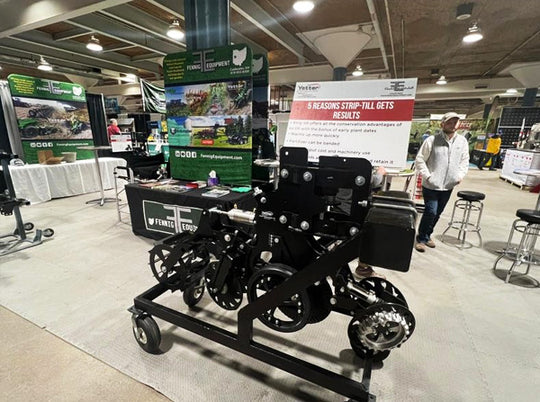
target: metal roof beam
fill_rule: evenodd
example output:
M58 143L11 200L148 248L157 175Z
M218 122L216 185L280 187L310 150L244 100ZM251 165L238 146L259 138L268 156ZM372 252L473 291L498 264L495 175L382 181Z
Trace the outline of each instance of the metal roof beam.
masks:
M157 64L149 62L132 62L130 57L125 55L110 53L106 55L92 52L86 49L83 44L77 42L65 41L59 43L54 41L51 35L40 31L32 31L9 38L0 39L0 44L27 51L37 55L47 55L61 59L75 61L84 65L101 67L99 64L107 63L105 67L113 70L128 73L134 73L136 69L142 69L151 72L158 73L162 72Z
M54 67L76 63L77 68L90 68L109 69L120 72L127 73L136 73L136 70L125 67L119 67L118 65L86 59L56 51L52 49L29 45L23 45L25 47L19 47L21 44L16 41L10 42L12 40L7 38L0 40L0 48L4 54L9 50L20 55L26 54L30 59L34 60L39 61L38 55L43 56Z
M145 0L149 3L165 11L170 14L171 14L180 19L185 20L184 13L184 2L176 0Z
M96 14L91 14L83 17L78 17L70 20L69 22L79 27L88 29L93 31L142 48L152 52L156 52L164 55L177 52L182 49L179 45L175 45L153 37L141 30L133 28L126 24L105 16Z
M269 14L261 7L252 0L231 0L230 4L233 9L253 24L259 29L271 37L297 56L300 64L304 64L304 57L303 53L304 49L304 44L284 28Z
M128 2L131 0L105 0L101 1L89 0L65 0L45 1L23 0L12 1L8 0L7 3L3 1L2 11L6 11L0 14L0 38L7 37L52 24L65 21L68 19L81 16L107 8L120 5Z
M52 34L53 40L58 41L66 40L81 36L88 35L86 34L92 33L91 32L85 29L79 28L75 28L70 30L58 33Z
M130 44L121 44L119 45L113 45L105 47L101 53L114 52L121 50L132 49L130 48L135 48L135 46Z
M185 48L185 43L173 39L167 36L167 33L170 23L165 22L160 19L146 13L130 5L124 5L122 6L114 7L100 12L100 13L114 19L130 25L138 29L141 29L174 44Z

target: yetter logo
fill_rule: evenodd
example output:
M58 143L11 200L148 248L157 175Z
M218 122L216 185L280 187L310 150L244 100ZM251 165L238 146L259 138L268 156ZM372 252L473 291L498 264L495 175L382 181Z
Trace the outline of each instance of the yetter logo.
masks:
M298 90L304 92L312 92L316 91L320 89L320 84L315 83L313 84L298 84Z

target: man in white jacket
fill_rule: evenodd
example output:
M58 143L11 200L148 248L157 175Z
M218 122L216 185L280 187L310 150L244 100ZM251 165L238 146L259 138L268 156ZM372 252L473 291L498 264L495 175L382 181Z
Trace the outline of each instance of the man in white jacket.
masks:
M452 112L448 112L443 117L441 123L442 131L426 139L423 143L417 155L415 165L422 176L423 182L422 190L425 206L424 212L418 228L416 250L423 253L427 247L434 248L435 244L431 238L434 228L448 201L454 187L462 181L468 171L469 161L469 154L468 141L462 136L455 134L456 128L459 121L459 114Z

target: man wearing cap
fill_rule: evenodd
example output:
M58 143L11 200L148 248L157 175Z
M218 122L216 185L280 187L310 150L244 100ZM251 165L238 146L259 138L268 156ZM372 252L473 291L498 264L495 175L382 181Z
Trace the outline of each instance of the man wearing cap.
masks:
M469 151L468 142L464 137L454 133L460 116L454 112L448 112L443 117L441 123L442 131L426 139L422 144L416 158L415 165L423 180L423 186L422 191L425 205L425 209L418 229L416 250L423 253L427 247L434 248L435 244L431 238L431 234L450 197L453 188L462 181L468 171L469 159Z

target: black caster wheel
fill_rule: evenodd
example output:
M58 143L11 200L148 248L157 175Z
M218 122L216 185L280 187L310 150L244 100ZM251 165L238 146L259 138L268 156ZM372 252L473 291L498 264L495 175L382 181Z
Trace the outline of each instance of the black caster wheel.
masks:
M186 289L183 293L183 298L184 302L187 306L192 307L196 305L202 298L204 293L205 283L203 277L199 283L191 286Z
M30 222L26 222L28 223L24 223L24 227L25 231L30 231L34 229L34 224Z
M52 237L54 234L54 230L50 228L47 228L43 230L43 236L46 237Z
M147 352L147 353L156 354L159 352L159 347L161 340L161 336L159 328L157 324L153 318L149 316L143 316L134 319L133 324L133 333L137 342L141 348Z

